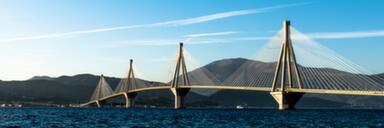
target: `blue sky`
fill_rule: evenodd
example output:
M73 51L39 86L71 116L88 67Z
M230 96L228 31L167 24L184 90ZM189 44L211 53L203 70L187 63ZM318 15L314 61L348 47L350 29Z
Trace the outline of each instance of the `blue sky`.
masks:
M129 59L135 59L135 65L142 76L148 79L160 79L161 73L169 67L170 60L175 54L178 42L185 41L187 50L191 53L201 66L220 59L238 57L251 58L268 40L246 40L228 41L235 38L260 38L273 36L282 26L282 20L290 19L294 28L312 37L318 42L364 68L374 73L384 73L384 60L380 58L384 53L384 15L382 15L384 2L375 0L369 2L361 1L350 1L316 0L277 1L261 0L244 1L216 0L209 1L201 0L166 0L162 1L152 0L133 1L129 0L112 0L108 1L96 0L68 0L64 1L40 0L33 1L23 0L2 0L0 4L0 57L2 61L0 65L0 80L24 80L36 75L60 76L84 73L101 74L118 77L124 77L127 72Z

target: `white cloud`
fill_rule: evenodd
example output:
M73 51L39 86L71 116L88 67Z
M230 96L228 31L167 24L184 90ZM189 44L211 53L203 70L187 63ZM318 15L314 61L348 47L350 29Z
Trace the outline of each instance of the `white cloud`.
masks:
M232 11L219 13L203 16L193 18L178 20L164 22L156 23L152 24L155 25L176 25L174 26L182 25L186 25L199 23L204 22L221 19L231 17L244 15L260 13L264 13L272 10L290 7L297 6L299 6L308 4L310 3L295 3L293 4L288 4L273 6L261 8L245 10Z
M228 32L224 32L206 33L186 35L182 37L188 37L184 39L180 38L170 39L162 39L140 40L128 40L116 42L112 44L103 44L99 45L93 44L95 46L105 48L115 48L120 47L125 45L148 46L156 46L173 45L177 45L181 41L188 45L195 44L208 44L231 43L239 43L242 41L268 41L274 38L271 36L259 36L237 37L227 37L229 36L219 37L222 35L227 35L237 33L239 32L230 31ZM294 35L292 35L292 39L300 40L311 39L340 39L361 38L380 37L384 37L384 31L378 31L366 31L344 32L329 32L307 33L305 37Z
M176 45L178 44L180 40L174 39L155 39L151 40L133 40L123 41L126 43L122 43L120 44L135 45L141 45L154 46L171 45Z
M184 37L194 38L198 37L202 37L215 36L229 35L238 33L240 32L231 31L227 31L229 32L221 32L207 33L201 33L195 34L185 35Z
M384 30L379 30L377 31L362 31L344 32L326 32L312 33L306 34L310 37L314 39L340 39L357 38L361 38L378 37L383 37L384 35Z
M307 37L304 38L316 39L342 39L361 38L382 37L384 37L384 30L376 30L372 31L360 31L342 32L324 32L308 33L304 35ZM250 40L248 41L257 40L269 40L273 38L271 37L260 37L254 36L256 37L245 37L231 38L229 39L236 40ZM298 36L293 33L292 32L291 38L300 40L301 39L305 39L303 38L305 37Z
M59 33L41 35L33 36L21 37L6 39L0 39L0 42L9 42L27 40L43 39L50 38L54 38L69 37L84 34L88 34L102 32L121 30L139 28L151 27L162 26L178 26L194 24L200 23L227 18L237 16L253 14L260 13L264 13L272 10L290 7L304 5L309 3L295 3L293 4L289 4L273 6L255 9L245 10L232 11L219 13L203 16L192 18L177 20L168 21L149 24L130 25L126 26L122 26L106 28L94 29L75 31L71 32Z

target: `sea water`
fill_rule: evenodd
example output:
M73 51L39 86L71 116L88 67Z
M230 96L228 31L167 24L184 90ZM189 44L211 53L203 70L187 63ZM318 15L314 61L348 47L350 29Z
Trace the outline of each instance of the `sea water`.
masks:
M103 108L100 109L96 108L2 108L0 111L0 127L48 127L52 128L59 127L144 127L207 127L211 128L218 127L227 127L231 128L236 127L242 128L251 127L310 127L308 128L317 127L384 127L384 110L303 110L281 111L273 109L244 109L240 110L234 109L184 109L180 110L168 109L143 109Z

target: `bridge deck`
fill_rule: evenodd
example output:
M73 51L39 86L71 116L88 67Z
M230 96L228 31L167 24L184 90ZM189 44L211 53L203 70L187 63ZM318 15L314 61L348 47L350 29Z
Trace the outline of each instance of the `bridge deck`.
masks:
M377 96L384 96L384 91L367 91L347 90L337 90L317 89L303 89L291 88L286 90L286 92L300 92L304 93L323 94L331 94L352 95L358 95ZM188 86L179 86L179 88L203 89L214 89L235 90L242 90L261 91L267 91L267 92L271 91L271 87L258 87L238 86L227 86L207 85L192 85ZM115 97L124 96L125 93L133 93L146 91L155 90L165 90L170 89L172 88L169 85L163 86L150 87L138 89L131 90L127 92L122 92L116 93L112 95L101 98L98 100L93 100L86 103L79 105L82 106L87 106L93 104L94 104L98 101L102 101L110 99Z
M287 92L300 92L307 93L324 94L332 94L349 95L359 95L376 96L384 96L384 91L366 91L350 90L335 90L319 89L297 89L291 88L293 89L287 89Z

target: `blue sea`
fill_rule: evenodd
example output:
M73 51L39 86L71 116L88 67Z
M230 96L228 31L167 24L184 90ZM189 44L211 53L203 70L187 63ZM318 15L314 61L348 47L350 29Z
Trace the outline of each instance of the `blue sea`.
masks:
M232 109L184 109L180 110L168 109L137 109L109 108L104 108L100 109L96 108L2 108L0 111L0 127L24 127L28 128L33 127L47 127L52 128L63 127L67 128L74 127L136 127L169 127L173 128L186 127L206 127L210 128L221 127L226 127L231 128L236 127L240 128L255 127L274 127L278 128L285 127L306 127L310 128L317 127L384 127L384 110L302 110L280 111L273 109L244 109L240 110Z

